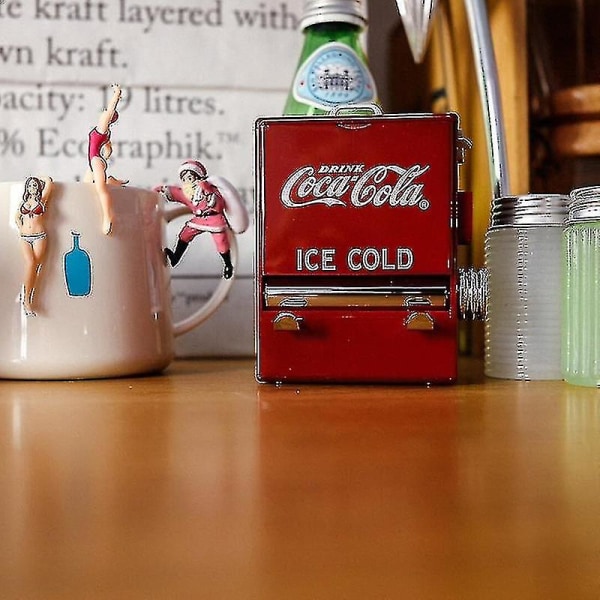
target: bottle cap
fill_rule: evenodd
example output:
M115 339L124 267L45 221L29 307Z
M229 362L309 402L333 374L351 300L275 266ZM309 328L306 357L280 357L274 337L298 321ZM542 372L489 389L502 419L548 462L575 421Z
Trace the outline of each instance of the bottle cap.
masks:
M591 186L582 188L574 189L570 194L571 201L569 208L567 223L570 224L575 222L590 221L600 221L600 186Z
M490 224L490 229L496 229L510 227L545 226L563 226L568 210L569 196L558 194L527 194L516 196L507 196L496 198L492 201Z
M312 25L331 22L344 22L363 27L367 24L367 12L365 0L305 0L303 15L300 25L302 30Z

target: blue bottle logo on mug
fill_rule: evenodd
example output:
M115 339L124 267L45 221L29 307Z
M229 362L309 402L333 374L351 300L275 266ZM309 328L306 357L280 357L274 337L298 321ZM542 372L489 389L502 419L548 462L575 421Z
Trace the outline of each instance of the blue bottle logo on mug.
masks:
M73 246L71 250L64 255L63 266L66 286L68 295L72 297L84 297L90 295L92 288L92 268L90 254L80 247L80 234L71 230Z

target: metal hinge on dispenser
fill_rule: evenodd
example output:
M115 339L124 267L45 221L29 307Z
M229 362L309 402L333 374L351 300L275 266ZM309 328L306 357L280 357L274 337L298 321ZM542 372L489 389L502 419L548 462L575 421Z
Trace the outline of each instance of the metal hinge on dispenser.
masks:
M487 314L488 296L488 272L486 268L477 269L472 267L459 269L459 283L458 287L459 313L460 318L464 320L485 320Z
M458 164L464 164L466 159L466 151L472 149L473 145L472 140L464 135L463 131L460 128L458 131L458 136L456 141L457 147L457 158Z

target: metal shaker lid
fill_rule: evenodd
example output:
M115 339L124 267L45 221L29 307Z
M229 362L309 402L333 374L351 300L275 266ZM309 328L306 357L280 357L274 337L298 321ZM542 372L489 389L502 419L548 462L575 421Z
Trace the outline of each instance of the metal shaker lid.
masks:
M363 27L367 24L367 15L366 0L305 0L303 15L300 25L302 30L312 25L327 22L344 22Z
M591 186L587 187L575 189L570 193L571 203L570 202L567 222L568 224L586 221L600 221L600 186Z
M527 194L525 195L499 197L494 199L491 206L490 229L495 229L511 227L544 226L563 226L568 212L569 196L560 194Z

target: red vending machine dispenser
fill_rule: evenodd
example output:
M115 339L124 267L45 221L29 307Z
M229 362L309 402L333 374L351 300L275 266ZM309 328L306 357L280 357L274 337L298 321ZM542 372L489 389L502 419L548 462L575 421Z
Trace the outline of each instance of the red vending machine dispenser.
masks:
M458 168L470 143L461 133L458 114L396 115L295 117L261 118L255 124L256 152L256 323L257 379L262 382L405 382L450 383L457 378L459 302L458 291L457 245L469 215L460 213L468 195L458 192Z

